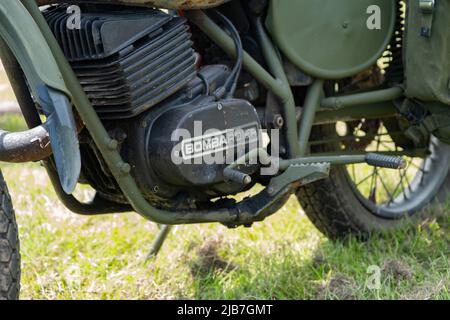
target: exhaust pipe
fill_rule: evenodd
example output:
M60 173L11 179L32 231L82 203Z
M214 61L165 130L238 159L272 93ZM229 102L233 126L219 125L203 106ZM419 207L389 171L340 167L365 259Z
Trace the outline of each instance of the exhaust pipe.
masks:
M48 158L52 153L52 149L51 149L49 133L44 124L24 132L8 132L0 129L0 162L19 163L39 161Z

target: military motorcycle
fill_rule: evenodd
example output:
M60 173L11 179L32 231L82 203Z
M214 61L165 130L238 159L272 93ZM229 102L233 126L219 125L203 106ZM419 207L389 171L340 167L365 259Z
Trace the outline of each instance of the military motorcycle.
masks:
M0 52L2 61L29 129L24 132L0 131L0 161L13 163L42 162L60 200L73 213L90 216L134 211L162 227L151 252L156 254L173 225L209 223L219 223L229 228L249 227L278 212L292 195L296 195L308 217L329 238L336 239L354 235L362 240L377 232L396 229L406 221L423 218L430 205L445 200L450 166L450 0L230 0L0 0ZM6 183L0 173L0 298L17 299L20 287L20 258L17 225ZM72 194L79 183L96 190L90 202L81 202Z

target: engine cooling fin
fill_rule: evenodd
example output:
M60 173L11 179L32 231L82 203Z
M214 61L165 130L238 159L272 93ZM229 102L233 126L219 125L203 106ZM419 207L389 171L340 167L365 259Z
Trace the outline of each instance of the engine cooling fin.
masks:
M138 13L114 9L106 10L99 13L82 10L80 28L68 28L68 21L71 17L66 6L57 6L44 10L44 16L71 65L94 108L102 119L119 119L130 118L138 115L164 100L185 86L196 76L195 55L185 19L168 15L158 10L148 9L140 9Z

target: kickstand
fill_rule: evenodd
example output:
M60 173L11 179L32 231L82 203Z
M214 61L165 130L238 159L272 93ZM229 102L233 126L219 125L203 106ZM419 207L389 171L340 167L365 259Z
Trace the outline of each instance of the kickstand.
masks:
M157 256L162 246L170 232L172 228L171 226L165 225L158 225L160 229L159 233L158 233L153 242L151 245L151 248L146 260L149 260Z

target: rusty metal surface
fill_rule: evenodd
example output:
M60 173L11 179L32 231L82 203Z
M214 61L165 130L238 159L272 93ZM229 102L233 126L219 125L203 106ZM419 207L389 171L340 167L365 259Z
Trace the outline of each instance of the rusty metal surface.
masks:
M230 0L70 0L66 1L60 0L36 0L39 5L43 5L59 3L94 3L117 4L125 5L144 6L155 7L171 9L200 9L214 7L218 6Z
M50 144L49 134L47 128L43 125L42 125L32 129L22 132L15 132L13 133L0 130L0 161L14 163L20 163L43 160L52 154L52 150Z
M47 126L44 124L29 130L21 132L9 132L0 129L0 161L12 163L20 163L40 161L48 158L53 153L51 148L49 132ZM76 120L77 132L80 133L84 127L84 124L78 116L76 116Z

